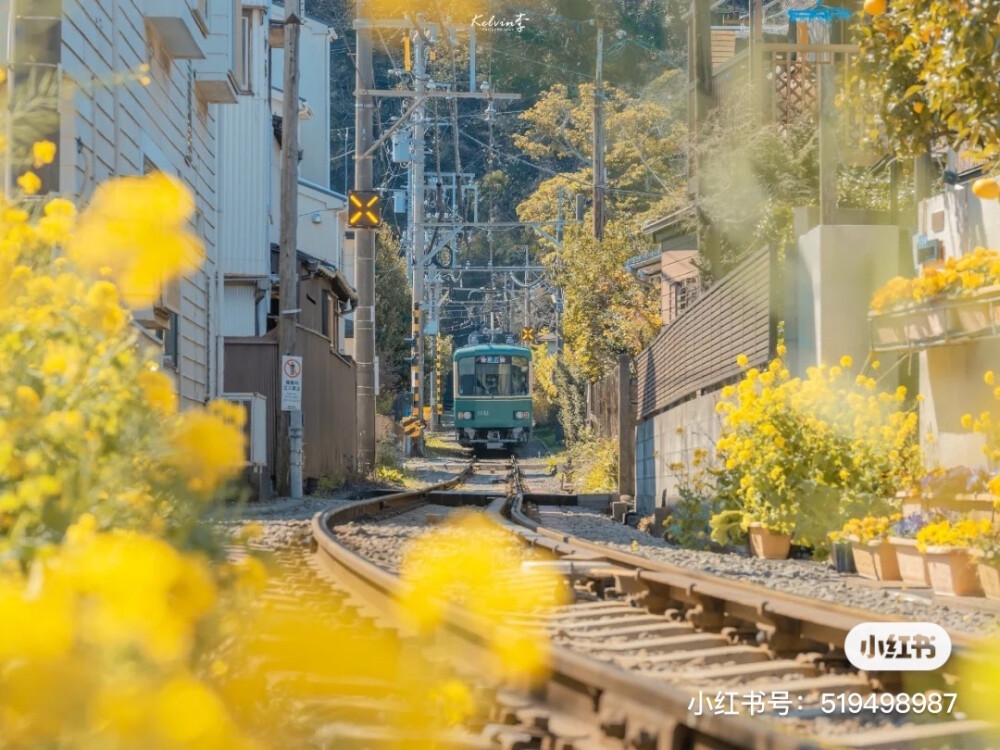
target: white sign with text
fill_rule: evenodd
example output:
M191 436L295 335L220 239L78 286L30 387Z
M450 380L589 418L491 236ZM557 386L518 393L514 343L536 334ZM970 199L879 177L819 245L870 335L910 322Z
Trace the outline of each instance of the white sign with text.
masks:
M302 395L302 357L292 356L282 356L281 387L281 411L301 411Z

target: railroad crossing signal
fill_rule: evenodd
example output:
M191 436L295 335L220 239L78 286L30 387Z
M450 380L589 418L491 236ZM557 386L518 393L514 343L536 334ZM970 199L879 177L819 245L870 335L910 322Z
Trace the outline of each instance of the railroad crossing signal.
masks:
M379 194L374 191L356 191L350 190L348 194L348 226L352 228L373 228L378 227L382 224L381 213L381 203Z
M521 338L523 342L533 343L535 339L535 333L533 328L527 327L523 327L521 333Z
M423 426L419 418L412 416L410 417L405 417L401 422L405 436L412 438L418 438L422 434Z

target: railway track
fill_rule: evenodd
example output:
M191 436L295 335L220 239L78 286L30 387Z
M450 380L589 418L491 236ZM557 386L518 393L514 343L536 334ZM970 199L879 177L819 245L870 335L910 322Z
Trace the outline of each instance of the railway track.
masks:
M858 622L892 619L692 572L612 550L545 529L532 520L520 470L515 461L506 467L510 486L473 493L444 495L440 488L389 495L321 513L313 519L312 530L320 565L373 610L391 617L405 586L396 576L339 543L335 530L341 524L408 511L425 502L479 505L522 538L529 548L546 552L551 559L527 565L546 566L564 575L573 601L550 611L508 615L509 624L530 628L552 642L551 671L544 685L533 690L501 690L491 704L489 725L470 727L493 746L555 748L623 747L636 748L805 748L829 746L876 748L985 748L984 724L958 718L947 712L901 710L900 694L924 696L924 702L955 692L952 674L935 674L915 685L900 683L900 673L861 674L847 663L842 648L845 635ZM453 605L445 627L456 661L472 668L467 679L482 681L476 666L488 658L481 621ZM956 662L973 643L968 637L955 636ZM503 687L492 683L478 686L487 692ZM469 480L470 466L454 482ZM497 472L497 463L488 461L483 467Z

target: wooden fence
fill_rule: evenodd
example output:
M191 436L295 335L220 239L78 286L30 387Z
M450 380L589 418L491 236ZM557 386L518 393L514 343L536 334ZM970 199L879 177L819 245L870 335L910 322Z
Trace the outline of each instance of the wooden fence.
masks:
M325 476L336 476L355 467L357 448L356 369L354 363L331 349L329 339L314 331L299 326L297 336L297 353L303 357L303 384L302 403L304 418L304 480L316 480ZM280 387L278 345L276 339L269 337L250 338L230 337L225 340L225 390L230 393L261 393L267 400L267 474L274 477L278 418L280 414Z

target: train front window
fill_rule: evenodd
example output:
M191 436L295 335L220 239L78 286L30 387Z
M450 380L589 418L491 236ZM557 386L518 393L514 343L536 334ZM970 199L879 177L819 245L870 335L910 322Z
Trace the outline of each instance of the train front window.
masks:
M480 355L458 360L459 396L527 396L529 392L529 362L527 358L507 355Z

